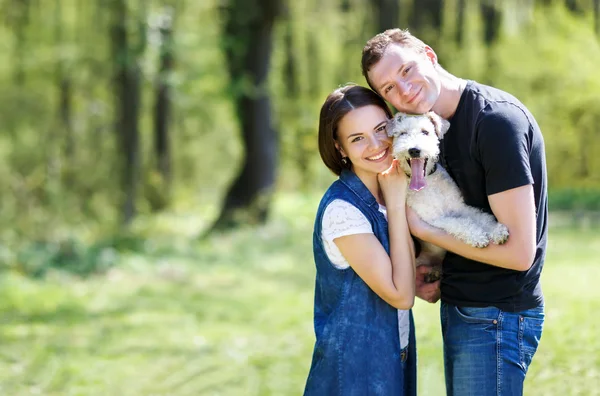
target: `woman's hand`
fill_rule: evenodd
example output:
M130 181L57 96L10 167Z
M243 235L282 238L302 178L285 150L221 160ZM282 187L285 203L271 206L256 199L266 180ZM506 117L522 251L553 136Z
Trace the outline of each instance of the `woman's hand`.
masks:
M398 164L398 160L394 159L390 167L385 171L377 175L378 180L385 202L386 207L389 209L394 207L399 208L404 208L406 199L407 185L407 177Z

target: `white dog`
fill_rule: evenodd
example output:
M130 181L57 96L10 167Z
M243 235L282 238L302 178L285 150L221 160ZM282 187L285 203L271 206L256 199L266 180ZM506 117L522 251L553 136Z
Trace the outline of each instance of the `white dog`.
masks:
M450 124L433 112L421 115L409 115L398 112L386 127L388 136L393 137L393 156L398 159L400 167L410 178L409 190L407 194L407 203L426 223L443 230L469 245L480 248L486 247L489 243L502 244L506 242L509 236L508 227L496 221L495 217L478 209L465 204L458 187L442 166L438 164L439 148L439 141L448 129ZM417 261L417 266L431 260L440 262L446 252L438 247L421 242L422 253Z

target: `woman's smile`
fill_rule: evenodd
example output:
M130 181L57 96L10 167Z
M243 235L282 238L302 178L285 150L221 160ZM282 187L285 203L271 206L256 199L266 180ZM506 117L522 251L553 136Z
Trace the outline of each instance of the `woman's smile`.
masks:
M379 153L373 156L367 157L366 159L373 162L380 162L386 159L387 156L389 152L389 147Z

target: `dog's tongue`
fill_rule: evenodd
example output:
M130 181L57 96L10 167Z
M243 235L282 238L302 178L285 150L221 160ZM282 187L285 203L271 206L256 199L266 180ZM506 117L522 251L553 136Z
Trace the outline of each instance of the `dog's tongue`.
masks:
M424 158L415 158L410 160L411 170L411 177L409 187L411 190L418 191L425 187L426 183L425 184L424 167Z

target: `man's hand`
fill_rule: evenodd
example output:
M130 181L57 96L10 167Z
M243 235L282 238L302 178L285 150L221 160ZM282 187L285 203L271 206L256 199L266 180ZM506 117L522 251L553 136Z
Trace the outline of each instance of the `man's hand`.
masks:
M431 271L432 267L425 265L421 265L416 268L416 296L430 303L436 303L440 298L440 282L439 280L432 283L425 282L425 278L427 274Z

